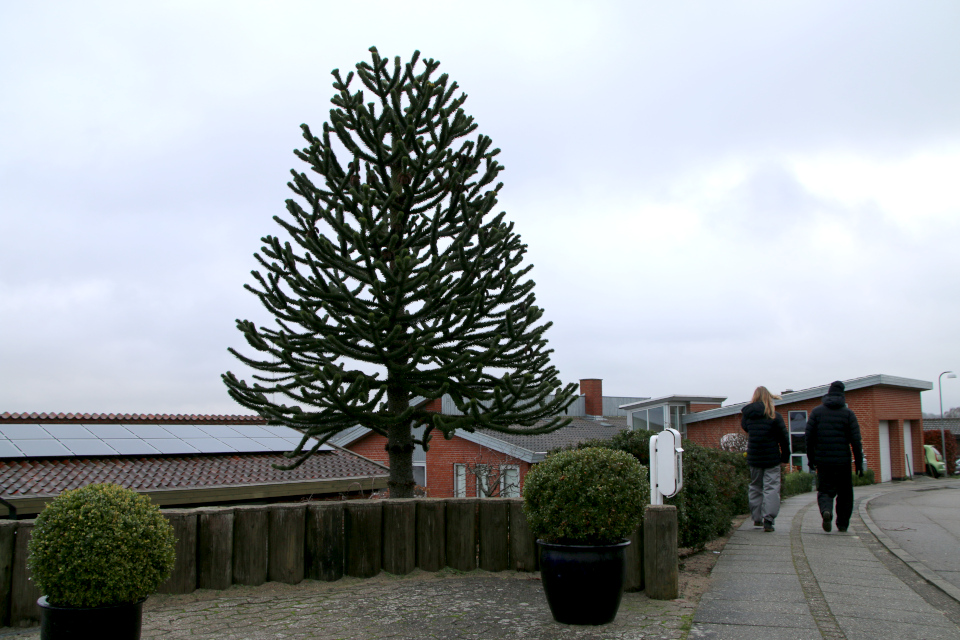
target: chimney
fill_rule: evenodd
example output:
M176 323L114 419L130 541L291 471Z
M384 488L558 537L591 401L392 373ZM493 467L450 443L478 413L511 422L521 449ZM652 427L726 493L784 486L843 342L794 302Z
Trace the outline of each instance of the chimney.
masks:
M585 396L585 413L587 417L595 417L599 418L602 414L602 379L580 379L580 391L581 395Z

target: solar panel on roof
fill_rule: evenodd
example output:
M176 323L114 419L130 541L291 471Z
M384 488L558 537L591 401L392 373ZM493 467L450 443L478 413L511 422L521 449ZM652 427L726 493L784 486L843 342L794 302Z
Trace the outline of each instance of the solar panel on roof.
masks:
M260 427L253 425L235 425L231 427L241 435L241 436L250 438L251 437L272 437L271 433Z
M132 438L136 437L133 433L124 428L123 426L110 424L89 424L84 426L97 437L101 439L112 438L117 439L128 438Z
M52 437L38 425L32 424L6 424L0 426L0 432L7 438L11 440L30 439L47 439Z
M207 436L198 427L191 425L165 425L165 429L177 438L183 439L192 438L203 438Z
M101 455L115 455L119 453L102 440L96 439L66 439L58 441L74 454L86 456Z
M111 447L116 450L119 455L156 455L161 452L150 446L146 441L139 439L119 439L113 440L109 439L104 441Z
M181 440L175 439L145 439L144 441L164 454L189 454L200 453L197 449L193 447Z
M138 455L216 454L286 452L294 450L300 443L302 435L295 430L280 426L234 425L164 425L74 424L0 424L0 458ZM304 446L308 451L317 441L311 438ZM324 444L320 451L332 450L330 446Z
M72 456L71 452L62 444L48 435L46 440L12 440L13 444L24 453L27 457Z
M24 453L18 449L8 440L0 440L0 458L24 457Z
M97 437L81 425L47 424L42 427L57 440L72 439L94 439Z
M138 438L144 439L153 438L168 439L174 437L168 431L157 425L125 425L125 428L132 433Z
M212 437L220 439L227 438L233 438L240 437L239 433L233 429L225 425L198 425L198 428L206 434Z
M232 447L238 452L245 453L270 452L272 449L249 438L223 438L222 441Z
M202 453L234 453L235 449L214 438L187 438L182 441L199 450Z

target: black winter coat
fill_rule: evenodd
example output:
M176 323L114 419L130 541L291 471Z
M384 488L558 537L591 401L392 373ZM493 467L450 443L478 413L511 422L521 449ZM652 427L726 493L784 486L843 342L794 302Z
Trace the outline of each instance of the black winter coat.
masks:
M808 461L811 468L821 465L837 465L850 467L851 459L851 448L856 471L862 470L862 447L860 430L856 416L853 411L847 408L844 393L833 393L823 397L822 404L813 410L807 422L805 431Z
M772 420L764 415L764 406L762 402L755 402L745 406L741 412L741 426L748 435L747 461L749 466L763 469L770 468L789 462L790 450L788 436L783 418L777 412Z

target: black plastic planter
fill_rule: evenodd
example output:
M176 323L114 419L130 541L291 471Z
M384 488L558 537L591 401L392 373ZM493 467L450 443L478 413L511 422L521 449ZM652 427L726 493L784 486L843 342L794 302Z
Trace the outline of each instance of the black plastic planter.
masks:
M557 622L576 625L600 625L609 623L615 619L623 594L626 574L625 551L630 542L626 540L618 544L602 546L591 546L552 544L538 539L542 583L552 615Z
M141 640L142 608L145 598L135 603L116 606L92 608L76 608L58 607L48 604L46 595L37 600L41 609L40 640L79 640L84 639Z

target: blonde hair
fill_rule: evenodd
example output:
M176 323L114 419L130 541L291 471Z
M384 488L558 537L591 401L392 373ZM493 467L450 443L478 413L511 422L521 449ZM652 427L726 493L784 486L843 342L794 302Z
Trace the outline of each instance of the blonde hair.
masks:
M781 396L772 394L765 386L758 386L754 392L751 402L762 402L764 406L764 414L766 418L772 419L776 416L774 405L774 399L781 399Z

